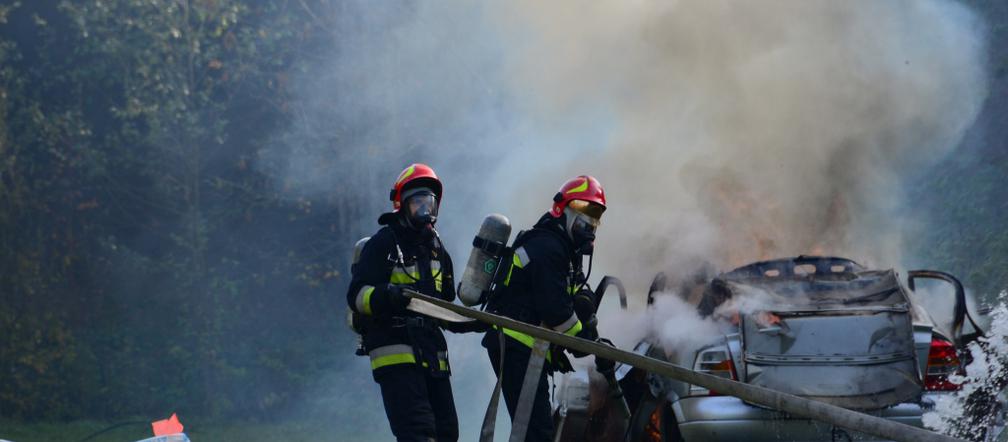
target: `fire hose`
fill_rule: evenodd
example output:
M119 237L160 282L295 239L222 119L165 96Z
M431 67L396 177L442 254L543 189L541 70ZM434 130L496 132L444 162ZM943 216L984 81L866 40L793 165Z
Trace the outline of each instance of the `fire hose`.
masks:
M795 416L813 419L840 427L896 441L907 442L944 442L961 440L924 429L809 399L690 370L674 364L616 348L608 345L571 336L497 315L458 305L407 289L402 292L416 302L411 302L410 309L427 315L434 310L444 309L467 320L473 319L489 324L514 330L559 346L630 365L647 371L733 396L747 402L781 411ZM443 314L433 316L448 320Z

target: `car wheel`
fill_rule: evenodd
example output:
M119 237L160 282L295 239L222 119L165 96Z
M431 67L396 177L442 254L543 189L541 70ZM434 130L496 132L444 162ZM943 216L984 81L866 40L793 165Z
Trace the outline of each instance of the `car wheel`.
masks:
M641 400L632 417L626 440L630 442L683 442L674 413L667 401L654 398L649 395Z

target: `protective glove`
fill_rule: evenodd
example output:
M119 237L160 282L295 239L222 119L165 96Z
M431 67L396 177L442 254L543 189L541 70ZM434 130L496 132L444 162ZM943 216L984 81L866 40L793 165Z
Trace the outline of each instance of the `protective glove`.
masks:
M573 306L575 313L582 322L582 323L586 322L589 318L593 317L596 312L596 306L595 295L593 291L586 287L584 287L575 294L573 298Z
M595 362L596 369L600 374L607 375L614 372L615 368L615 362L611 360L602 358L596 355Z
M596 341L599 337L597 329L597 319L593 313L588 319L582 321L582 329L575 336L579 338L586 339L592 341ZM574 357L579 358L587 356L589 354L571 349L567 349Z
M592 341L596 341L599 337L597 326L598 322L596 317L593 313L587 320L582 321L582 330L575 336Z
M615 362L611 360L603 358L597 355L596 354L595 360L595 364L597 372L606 376L613 374L615 370ZM598 339L597 342L609 345L614 346L608 339Z
M402 286L393 284L388 284L385 288L384 293L385 301L389 314L401 313L405 311L410 301L410 298L404 295Z

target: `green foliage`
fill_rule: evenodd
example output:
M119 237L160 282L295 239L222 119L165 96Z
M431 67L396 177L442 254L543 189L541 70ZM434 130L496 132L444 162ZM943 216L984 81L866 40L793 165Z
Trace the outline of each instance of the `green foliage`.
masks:
M318 239L346 235L331 222L335 211L323 202L292 201L252 166L272 130L285 123L289 108L283 78L306 62L288 54L319 44L326 35L311 11L319 2L252 2L232 0L142 0L46 1L0 6L0 260L0 333L6 338L0 346L0 370L11 375L0 386L0 416L27 418L110 417L139 414L159 416L172 409L196 415L265 418L290 408L323 371L333 367L332 346L351 340L334 325L341 311L336 288L349 244Z
M915 235L911 254L917 257L916 266L942 269L956 274L982 301L995 302L998 293L1008 287L1008 208L1008 99L1008 3L995 0L968 0L968 4L987 20L989 95L977 122L954 153L933 170L925 171L915 184L911 197L915 214L922 221L923 229Z

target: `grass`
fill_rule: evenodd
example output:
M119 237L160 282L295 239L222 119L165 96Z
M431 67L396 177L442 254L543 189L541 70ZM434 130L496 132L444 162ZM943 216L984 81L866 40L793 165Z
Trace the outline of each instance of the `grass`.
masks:
M188 437L194 442L265 441L281 441L298 442L386 440L392 437L390 433L366 435L357 430L323 422L310 422L296 421L271 424L259 423L226 422L188 423L183 420ZM26 423L8 420L0 420L0 439L16 442L78 442L105 429L110 429L87 440L87 442L132 442L154 436L149 422L136 419L126 419L118 422L87 421ZM135 422L112 428L119 423Z

